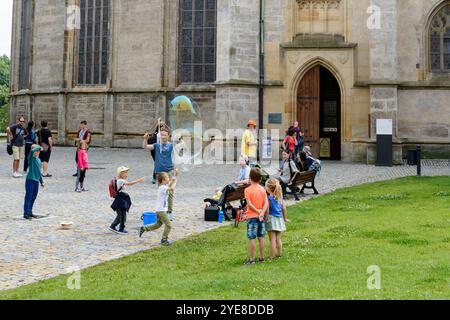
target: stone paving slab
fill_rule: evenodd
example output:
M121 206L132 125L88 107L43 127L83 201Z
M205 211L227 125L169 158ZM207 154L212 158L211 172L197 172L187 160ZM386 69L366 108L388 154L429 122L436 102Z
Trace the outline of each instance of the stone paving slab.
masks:
M149 152L142 150L112 149L90 149L90 161L92 168L87 174L86 185L90 191L80 194L74 193L75 179L71 175L75 172L74 157L75 148L54 148L49 171L55 176L46 180L46 188L41 190L35 206L34 214L51 215L46 219L27 221L23 220L24 179L15 179L11 177L11 158L4 153L5 147L4 143L0 143L0 238L2 242L0 249L0 290L10 289L67 273L69 267L82 269L153 247L158 246L162 230L147 234L140 240L136 234L141 223L140 218L141 213L153 209L156 199L156 186L151 184L152 161ZM177 240L219 227L218 223L203 222L203 199L212 195L215 189L234 180L238 170L237 165L216 165L190 168L180 176L176 191L174 215L176 219L171 238ZM415 174L415 168L406 166L387 168L337 162L326 162L322 173L317 180L317 187L322 194L341 188L363 183L396 178ZM116 216L110 208L111 201L108 196L107 187L109 180L114 177L116 168L122 165L130 167L130 179L146 176L145 183L128 188L134 204L128 217L127 228L131 235L125 236L114 235L106 229ZM424 167L424 175L450 175L450 163L447 161L433 162ZM61 230L59 226L61 222L74 222L74 227L69 230ZM245 231L242 227L235 232L245 238ZM312 196L307 194L302 200Z

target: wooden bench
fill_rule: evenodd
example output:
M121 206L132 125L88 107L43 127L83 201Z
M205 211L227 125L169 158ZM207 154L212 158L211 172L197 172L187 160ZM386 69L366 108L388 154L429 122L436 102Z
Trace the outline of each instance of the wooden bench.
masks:
M307 189L312 189L314 192L314 194L318 195L319 193L315 186L315 182L316 174L318 174L314 171L309 171L305 172L297 172L294 176L292 180L290 185L288 185L288 186L295 198L298 202L299 198L298 195L296 191L298 187L302 186L301 191L300 189L300 194L304 194L304 190ZM307 184L310 183L310 185Z
M242 185L240 186L236 189L232 191L227 193L227 195L225 199L225 203L231 202L234 201L241 200L245 198L245 189L251 185L249 184L247 185Z

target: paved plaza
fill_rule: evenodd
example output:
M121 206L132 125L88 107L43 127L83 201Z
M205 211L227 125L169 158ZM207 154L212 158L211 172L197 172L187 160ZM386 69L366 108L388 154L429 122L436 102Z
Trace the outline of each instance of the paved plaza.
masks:
M50 216L44 219L29 221L23 219L24 178L14 180L11 176L11 158L5 154L5 144L0 142L0 195L1 211L0 237L2 241L0 248L0 290L9 289L66 273L72 268L83 269L100 263L154 247L159 245L161 231L146 234L142 239L138 238L137 231L141 223L140 218L142 211L149 211L154 208L156 197L156 186L151 184L151 175L153 164L149 152L142 150L114 149L90 149L90 168L85 183L90 192L79 194L74 192L75 180L72 175L75 171L74 157L75 148L55 148L53 152L49 172L55 176L45 180L46 188L41 190L35 206L34 214ZM189 168L180 176L175 198L175 220L171 239L177 240L212 229L219 227L219 223L208 223L203 221L203 198L211 196L216 188L233 181L238 171L237 165L217 165ZM325 162L323 170L316 183L318 190L323 194L340 188L364 183L397 178L415 174L415 167L403 166L388 168L337 162ZM131 167L129 179L146 177L145 183L128 188L134 204L128 217L127 228L131 233L127 236L119 236L106 230L116 215L110 208L111 201L107 193L108 183L114 176L116 168L122 165ZM450 175L450 161L424 161L423 175ZM73 228L69 230L60 230L60 222L74 222ZM245 237L244 227L236 230L236 236Z

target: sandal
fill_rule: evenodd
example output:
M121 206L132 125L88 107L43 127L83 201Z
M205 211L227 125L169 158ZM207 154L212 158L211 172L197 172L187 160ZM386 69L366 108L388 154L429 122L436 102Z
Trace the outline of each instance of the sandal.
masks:
M255 265L256 263L256 261L251 259L249 259L243 264L246 265Z

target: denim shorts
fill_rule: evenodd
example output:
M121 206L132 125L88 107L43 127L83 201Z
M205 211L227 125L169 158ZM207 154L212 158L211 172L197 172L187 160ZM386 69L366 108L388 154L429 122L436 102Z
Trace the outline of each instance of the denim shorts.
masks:
M254 240L258 237L259 238L264 238L266 234L265 226L265 222L263 220L262 222L257 218L251 218L253 219L248 219L247 224L247 236L248 240Z

